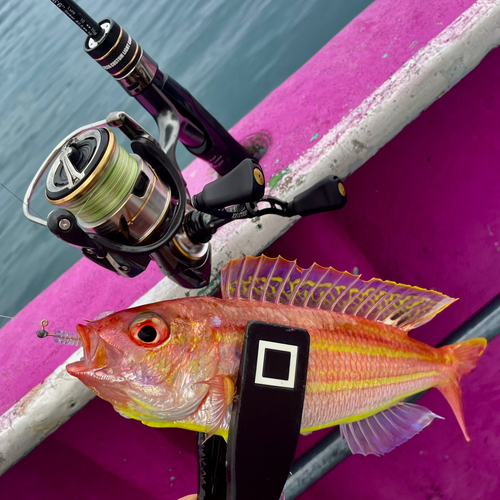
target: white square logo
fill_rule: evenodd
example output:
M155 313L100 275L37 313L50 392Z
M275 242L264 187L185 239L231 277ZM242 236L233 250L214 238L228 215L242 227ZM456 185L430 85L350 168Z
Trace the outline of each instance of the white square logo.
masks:
M294 388L296 372L298 346L261 340L259 344L256 370L255 383L258 384L276 387L287 388ZM288 378L285 380L274 378L264 376L264 366L266 350L278 351L290 353L290 358Z

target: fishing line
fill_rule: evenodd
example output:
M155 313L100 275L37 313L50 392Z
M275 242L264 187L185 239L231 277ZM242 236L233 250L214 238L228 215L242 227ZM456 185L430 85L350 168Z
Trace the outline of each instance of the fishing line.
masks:
M19 321L35 324L40 325L40 322L33 321L27 320L21 320ZM0 317L9 319L10 320L15 318L10 316L9 316L0 314Z
M82 207L78 212L78 213L75 214L76 217L79 217L80 214L83 209L93 196L93 193L92 195L88 197L88 198L85 202Z
M0 181L0 185L3 187L17 199L22 203L22 204L27 206L28 205L13 192L2 183ZM42 217L38 212L31 207L29 208L40 217Z
M136 159L132 156L121 146L117 144L115 149L110 159L103 172L93 186L81 195L70 200L65 203L65 207L87 224L92 224L110 216L122 205L128 194L132 191L139 172L139 165Z

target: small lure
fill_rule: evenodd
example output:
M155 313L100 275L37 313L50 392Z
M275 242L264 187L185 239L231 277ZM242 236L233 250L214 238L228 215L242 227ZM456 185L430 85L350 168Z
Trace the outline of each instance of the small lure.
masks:
M77 333L67 332L61 330L57 330L53 335L45 330L49 323L48 320L43 319L40 323L42 329L36 332L38 338L44 338L48 336L53 337L55 342L60 344L71 345L81 347L83 344L80 337Z
M452 407L465 437L469 441L463 415L460 386L460 378L473 369L486 346L486 339L475 339L439 348L431 347L408 336L408 331L425 323L455 300L436 292L376 279L361 281L360 277L315 265L303 270L294 262L262 256L233 260L221 273L222 300L212 297L195 297L166 301L125 310L75 328L83 341L83 360L68 365L67 370L113 406L123 416L140 420L146 425L160 427L178 427L227 436L245 329L251 319L307 329L311 338L308 374L301 430L306 433L338 424L353 453L382 455L409 439L433 421L438 416L423 406L405 403L404 398L436 386Z

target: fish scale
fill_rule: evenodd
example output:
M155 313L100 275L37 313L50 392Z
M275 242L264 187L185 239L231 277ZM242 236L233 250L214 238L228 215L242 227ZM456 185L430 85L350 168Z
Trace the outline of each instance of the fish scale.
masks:
M392 327L368 320L348 321L348 329L345 325L346 315L327 311L305 310L291 306L286 307L287 317L276 320L273 304L263 303L256 305L243 301L209 299L205 302L217 300L228 330L234 329L231 344L235 350L241 351L245 326L249 320L267 321L307 329L311 338L309 366L302 427L305 432L321 427L331 426L346 418L377 411L391 402L432 387L450 376L451 361L438 350L410 338L402 338L401 332ZM341 404L347 400L357 402L345 410ZM200 301L195 300L196 308L200 307ZM237 375L228 371L229 376ZM238 318L232 323L231 318Z

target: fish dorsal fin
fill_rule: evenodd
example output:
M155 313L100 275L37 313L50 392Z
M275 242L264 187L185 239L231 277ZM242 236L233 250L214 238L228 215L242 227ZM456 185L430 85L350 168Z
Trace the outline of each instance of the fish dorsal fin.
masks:
M383 455L411 438L432 422L433 418L442 418L422 406L409 403L400 403L396 405L362 420L340 425L341 436L346 440L352 452L366 455L373 454L377 456Z
M280 257L275 258L247 256L241 259L233 260L221 271L221 285L222 297L228 299L236 298L240 299L271 302L279 304L327 310L348 314L381 322L407 331L425 323L455 300L437 292L377 279L364 281L358 276L313 264L310 268L302 270L294 261L289 261Z

